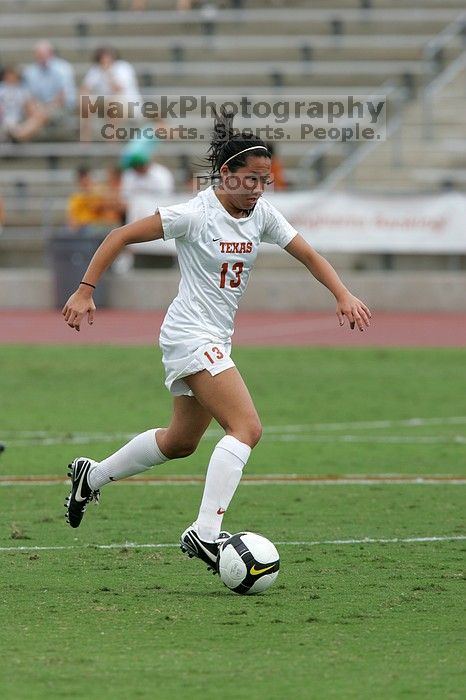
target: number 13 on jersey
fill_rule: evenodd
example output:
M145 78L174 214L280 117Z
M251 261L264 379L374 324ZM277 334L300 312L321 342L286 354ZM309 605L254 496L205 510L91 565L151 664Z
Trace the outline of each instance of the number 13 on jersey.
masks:
M229 280L229 287L236 288L240 286L241 282L241 273L243 272L244 262L237 262L231 265L231 270L234 275L234 278ZM229 262L224 262L221 267L220 282L220 288L225 288L227 275L229 271Z

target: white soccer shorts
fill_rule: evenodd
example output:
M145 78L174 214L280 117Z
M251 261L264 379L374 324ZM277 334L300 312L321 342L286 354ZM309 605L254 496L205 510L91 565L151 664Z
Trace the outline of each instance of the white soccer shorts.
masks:
M184 378L205 369L213 376L235 366L230 356L231 348L231 343L213 342L198 344L194 340L192 346L178 342L174 343L160 342L160 346L162 350L162 359L166 376L165 385L173 396L194 396Z

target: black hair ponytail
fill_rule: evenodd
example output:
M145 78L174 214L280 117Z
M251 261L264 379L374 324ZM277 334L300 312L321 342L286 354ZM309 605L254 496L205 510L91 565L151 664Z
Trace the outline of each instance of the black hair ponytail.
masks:
M207 157L210 164L212 180L218 177L220 169L227 160L230 172L234 172L240 167L245 166L248 155L271 157L271 153L264 142L249 130L238 131L233 128L234 114L226 112L222 106L219 114L215 112L213 134ZM246 149L251 149L244 153L239 153Z

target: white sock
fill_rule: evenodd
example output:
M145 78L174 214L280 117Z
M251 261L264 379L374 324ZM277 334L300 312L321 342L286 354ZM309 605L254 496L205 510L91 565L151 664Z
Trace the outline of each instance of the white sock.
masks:
M198 517L194 524L201 539L208 541L214 541L218 536L220 532L224 513L227 509L240 481L243 469L251 453L251 448L246 444L241 442L233 436L225 435L217 444L211 457L207 471L203 496Z
M161 464L169 459L158 448L155 436L157 429L152 429L138 435L116 452L100 462L90 471L88 478L90 488L94 490L98 489L112 481L116 481L136 474L145 471L155 465Z

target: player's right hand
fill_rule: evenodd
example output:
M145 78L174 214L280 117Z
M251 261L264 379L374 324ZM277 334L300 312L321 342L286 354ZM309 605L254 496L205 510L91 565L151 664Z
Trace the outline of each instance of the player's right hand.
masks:
M66 322L71 328L75 328L76 331L80 331L80 325L83 318L87 313L89 325L92 325L94 321L94 313L96 309L92 296L85 290L79 289L71 295L62 310L62 313Z

